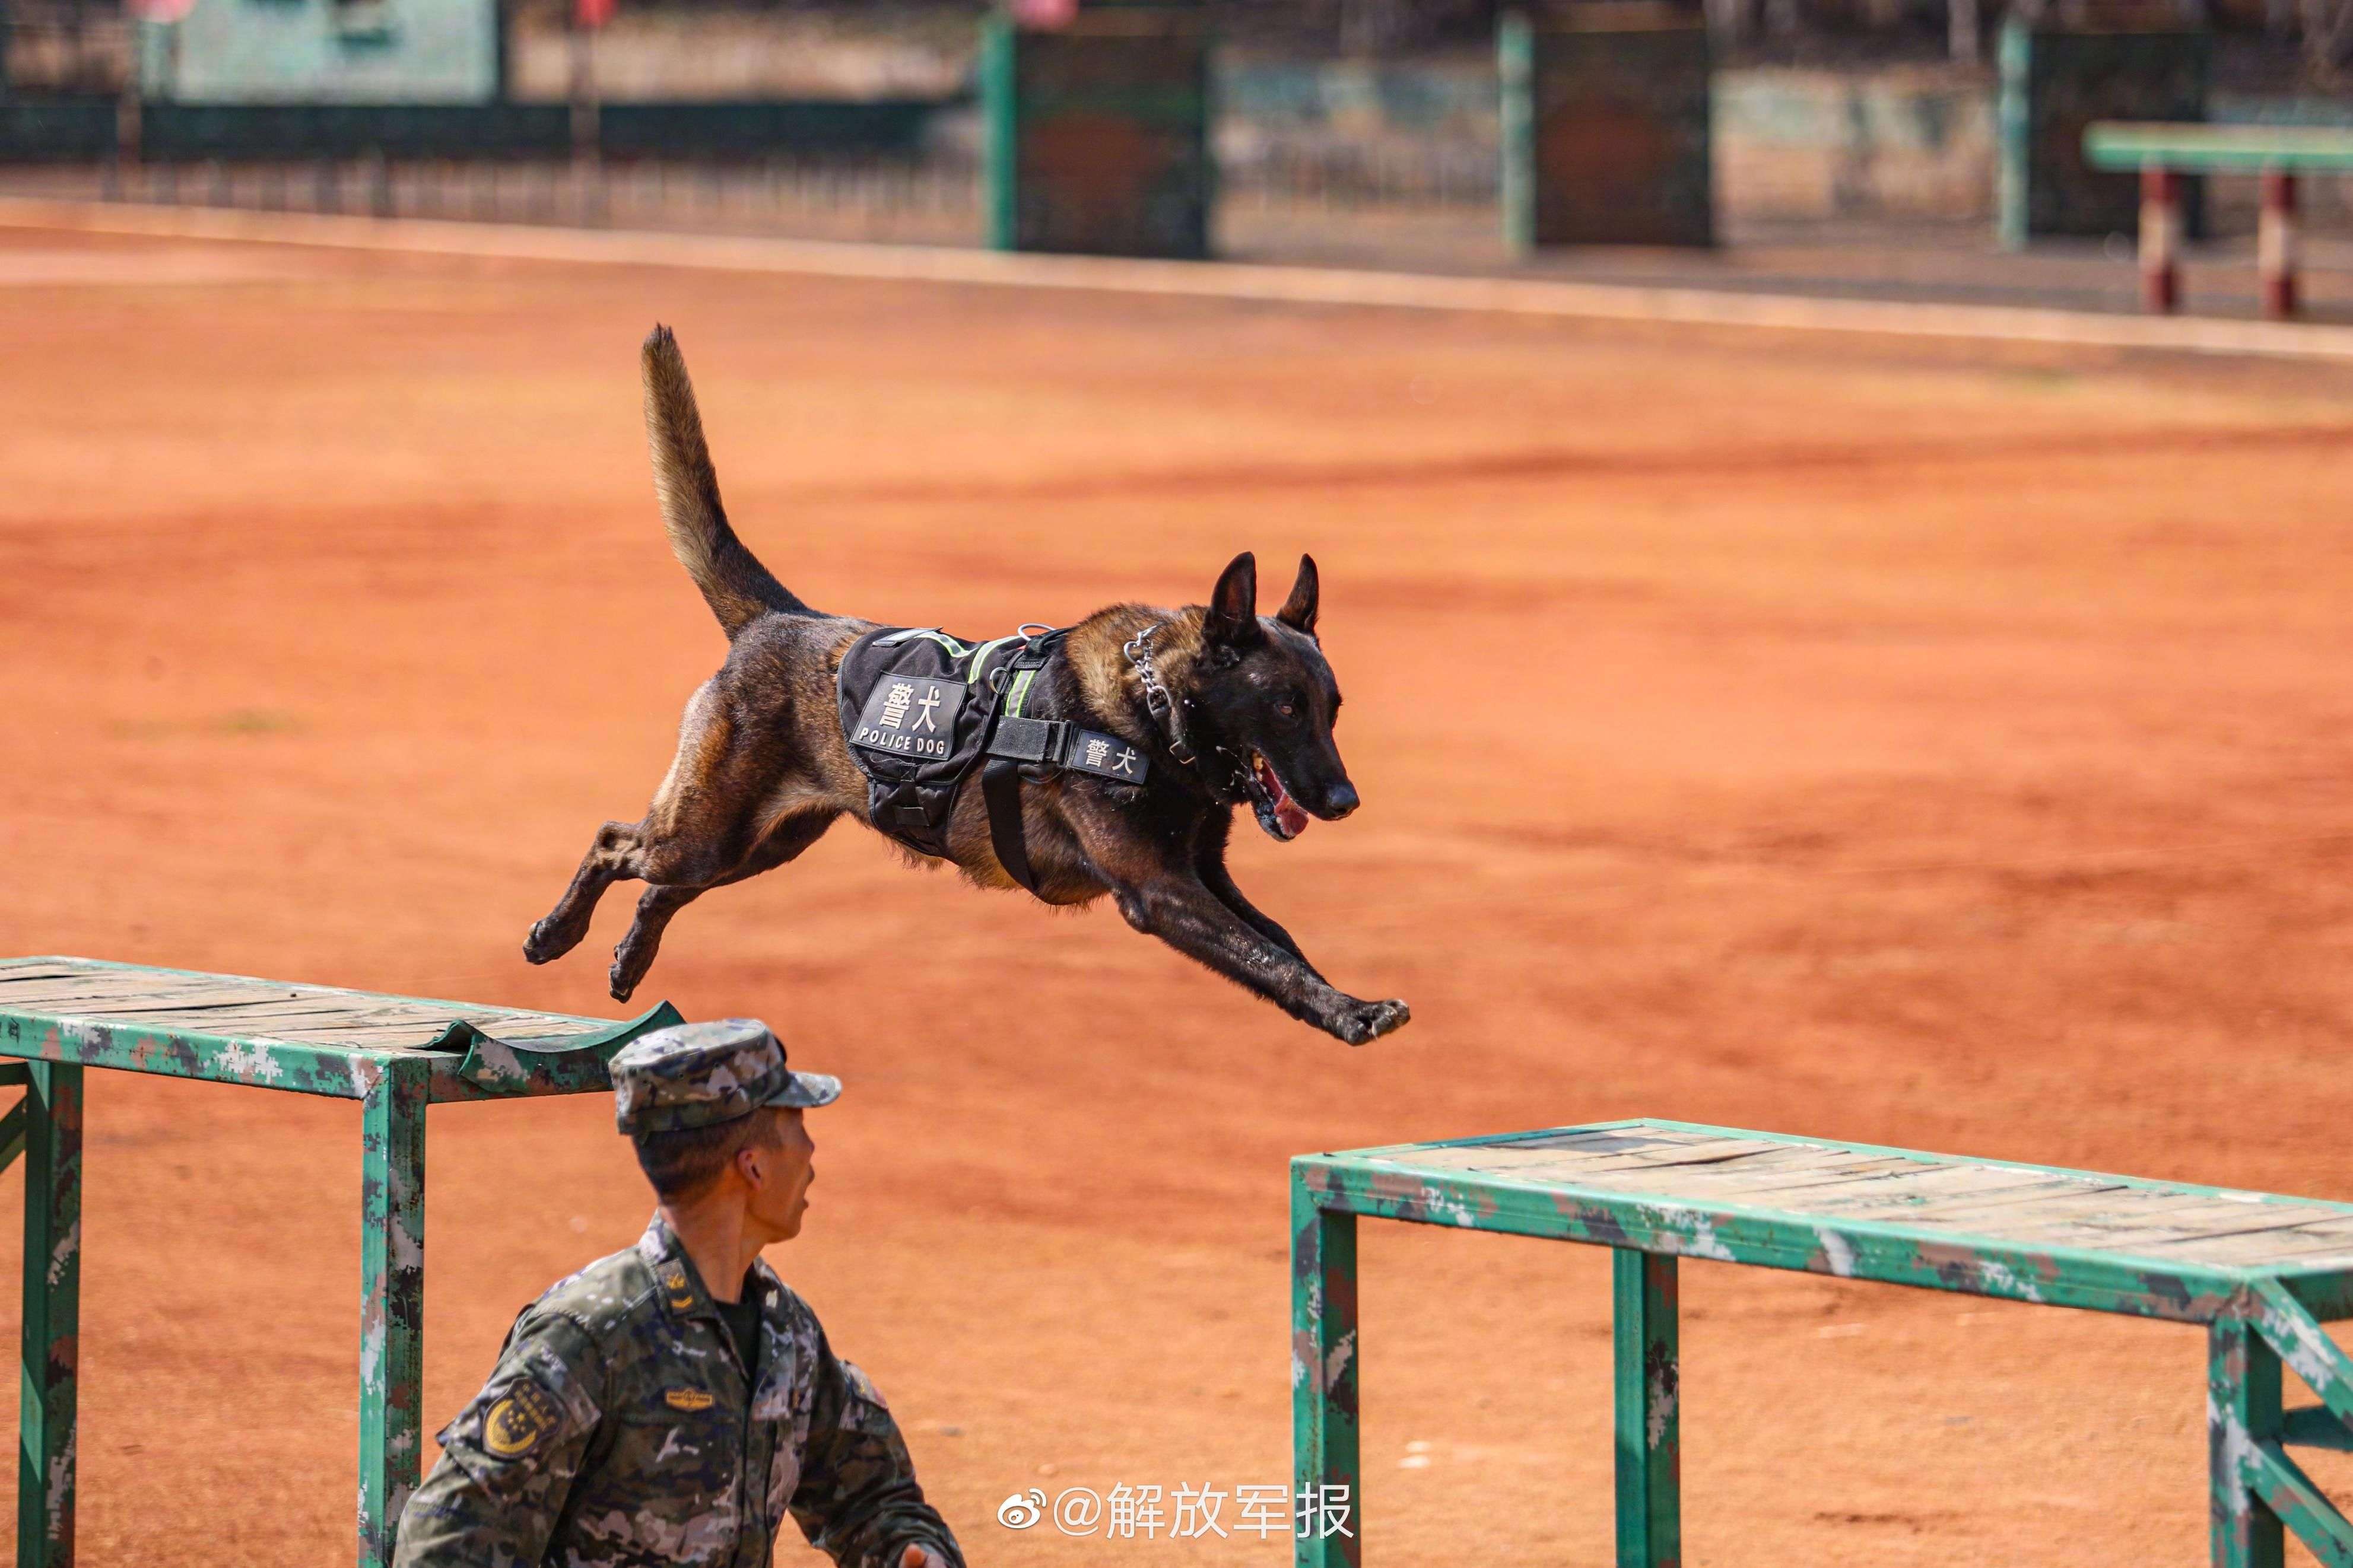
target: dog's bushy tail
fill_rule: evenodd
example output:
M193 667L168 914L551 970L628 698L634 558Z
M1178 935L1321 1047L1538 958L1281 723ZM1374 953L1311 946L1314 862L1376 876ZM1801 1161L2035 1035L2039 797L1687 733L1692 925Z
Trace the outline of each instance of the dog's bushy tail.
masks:
M742 542L727 521L688 371L670 329L658 324L644 342L642 353L646 418L657 490L665 531L675 555L690 574L731 639L753 620L766 613L807 614L809 607L779 584Z

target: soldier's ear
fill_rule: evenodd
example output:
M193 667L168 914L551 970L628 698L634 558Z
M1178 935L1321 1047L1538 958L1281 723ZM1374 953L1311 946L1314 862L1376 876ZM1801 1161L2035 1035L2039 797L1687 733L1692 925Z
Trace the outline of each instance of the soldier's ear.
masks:
M1312 637L1314 634L1320 595L1320 585L1317 567L1311 555L1302 554L1297 576L1286 600L1276 615L1276 619Z
M1256 580L1254 554L1245 552L1236 556L1222 573L1212 593L1204 624L1204 637L1209 644L1233 648L1248 647L1264 636L1256 616Z

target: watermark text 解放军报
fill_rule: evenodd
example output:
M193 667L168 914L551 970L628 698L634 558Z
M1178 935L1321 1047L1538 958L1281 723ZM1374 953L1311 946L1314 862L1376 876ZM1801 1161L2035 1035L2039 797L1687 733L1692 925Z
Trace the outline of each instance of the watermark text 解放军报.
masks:
M1231 1487L1136 1485L1122 1482L1103 1492L1081 1486L1065 1489L1051 1497L1037 1487L1012 1493L998 1506L997 1521L1007 1528L1022 1531L1046 1522L1066 1536L1110 1539L1197 1539L1246 1535L1317 1539L1352 1535L1350 1488L1340 1484L1298 1489L1281 1484L1238 1484Z

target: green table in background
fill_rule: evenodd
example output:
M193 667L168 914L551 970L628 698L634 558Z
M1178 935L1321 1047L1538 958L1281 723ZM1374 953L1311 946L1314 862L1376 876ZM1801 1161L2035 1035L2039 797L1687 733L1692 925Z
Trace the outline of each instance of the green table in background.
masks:
M0 1083L22 1086L24 1097L0 1119L0 1166L23 1157L26 1182L17 1553L18 1568L69 1568L75 1561L74 1533L84 1067L114 1068L361 1101L363 1146L358 1522L360 1568L387 1563L400 1510L420 1478L425 1116L428 1103L600 1091L610 1087L605 1062L631 1038L680 1019L668 1003L628 1023L67 958L0 959Z
M2205 1325L2208 1334L2211 1560L2217 1568L2281 1568L2284 1526L2329 1565L2353 1565L2353 1528L2285 1451L2288 1444L2353 1450L2353 1364L2320 1325L2353 1315L2353 1205L1670 1121L1635 1121L1296 1157L1292 1163L1295 1487L1305 1496L1345 1487L1351 1531L1298 1539L1297 1568L1353 1568L1362 1561L1356 1225L1359 1215L1606 1246L1614 1248L1618 1561L1622 1568L1672 1568L1682 1562L1677 1258L1692 1257ZM2283 1362L2315 1390L2320 1404L2283 1409Z
M2179 260L2183 234L2183 176L2243 173L2259 178L2261 197L2257 241L2257 266L2264 314L2278 320L2296 315L2300 308L2298 239L2299 180L2306 176L2353 174L2353 128L2237 125L2102 121L2087 125L2083 137L2084 160L2090 168L2111 173L2139 173L2142 195L2138 249L2145 309L2169 313L2180 304Z

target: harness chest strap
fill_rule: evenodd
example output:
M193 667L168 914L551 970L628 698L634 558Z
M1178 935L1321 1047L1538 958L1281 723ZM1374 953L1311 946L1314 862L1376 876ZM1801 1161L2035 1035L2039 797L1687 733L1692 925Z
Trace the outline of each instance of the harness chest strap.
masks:
M1118 782L1141 784L1148 769L1148 760L1128 742L1060 720L1043 719L1023 714L1036 674L1046 664L1063 634L1058 631L1030 641L1008 668L1002 702L988 737L982 784L995 854L1009 877L1035 895L1040 890L1027 852L1019 788L1023 764L1071 769Z

